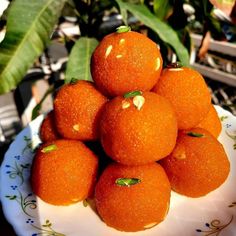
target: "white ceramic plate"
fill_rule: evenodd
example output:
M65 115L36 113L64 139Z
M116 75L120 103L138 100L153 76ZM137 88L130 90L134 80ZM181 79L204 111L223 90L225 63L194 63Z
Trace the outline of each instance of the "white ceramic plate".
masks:
M0 195L4 212L7 219L13 226L17 234L23 236L34 236L38 235L51 236L128 236L209 236L236 236L236 118L230 113L216 106L219 116L222 121L222 132L219 139L223 144L231 163L231 172L226 182L218 189L204 197L195 199L185 197L172 192L170 210L168 215L164 222L149 230L133 233L125 233L106 226L89 206L85 207L82 203L75 204L67 207L58 207L47 204L38 198L33 194L29 184L30 167L32 162L33 156L32 148L36 147L39 143L38 130L44 116L39 117L35 120L17 136L7 152L1 167L0 176L0 187L1 191Z

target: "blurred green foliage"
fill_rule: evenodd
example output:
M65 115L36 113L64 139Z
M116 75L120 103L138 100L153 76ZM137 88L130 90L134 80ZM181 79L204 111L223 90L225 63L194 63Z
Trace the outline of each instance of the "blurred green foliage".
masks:
M145 33L153 40L160 45L165 64L170 62L172 53L177 54L177 60L181 61L183 65L188 65L189 61L189 53L191 46L191 42L189 34L190 30L200 29L201 34L211 31L213 36L220 38L223 37L219 23L212 15L212 11L213 7L208 0L129 0L118 0L114 1L102 0L33 0L29 2L28 0L13 0L0 22L1 29L6 21L6 35L4 39L0 44L0 94L5 93L15 88L19 83L37 58L45 49L50 42L51 36L57 25L61 23L68 16L75 18L75 24L79 26L81 39L73 38L63 35L61 41L64 42L69 54L69 59L66 70L66 82L73 78L90 80L89 61L90 56L98 41L107 34L115 30L115 28L122 24L129 24L133 30ZM123 23L119 18L115 18L119 13L123 18ZM77 64L79 68L75 69Z

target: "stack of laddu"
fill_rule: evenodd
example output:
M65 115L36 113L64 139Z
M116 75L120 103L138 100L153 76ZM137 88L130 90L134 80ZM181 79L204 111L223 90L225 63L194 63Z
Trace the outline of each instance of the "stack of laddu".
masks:
M201 197L218 188L227 178L230 168L229 162L222 146L217 139L221 131L221 125L215 109L211 103L210 94L203 78L197 71L174 63L163 69L160 51L156 44L144 35L130 31L129 27L119 27L116 32L105 37L94 51L91 61L91 71L94 82L72 80L70 84L64 85L57 94L54 101L54 110L46 117L41 126L40 133L43 144L37 151L33 164L31 178L33 192L46 202L56 205L69 205L83 200L89 197L94 197L98 214L108 226L124 231L139 231L153 227L163 221L168 213L172 190L189 197ZM93 153L86 144L88 141L99 142L107 155L113 161L98 175L98 168L102 163L102 157Z

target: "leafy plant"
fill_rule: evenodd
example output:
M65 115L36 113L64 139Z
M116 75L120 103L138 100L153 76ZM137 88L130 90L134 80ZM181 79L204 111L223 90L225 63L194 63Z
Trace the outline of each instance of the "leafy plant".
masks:
M3 41L0 45L0 94L7 92L14 88L18 84L34 61L36 57L40 55L48 43L51 32L57 21L66 0L49 0L33 1L29 4L28 0L16 0L11 4L7 20L7 30L6 35Z
M64 34L61 36L69 54L69 58L65 73L65 82L67 83L72 79L92 80L90 73L90 57L99 40L105 35L115 30L122 22L120 21L112 22L111 27L104 27L104 16L111 16L115 14L122 14L123 23L131 25L133 30L141 31L145 31L148 36L158 43L161 47L164 62L167 63L170 58L168 58L169 52L173 52L177 55L177 59L184 65L188 65L189 61L190 40L187 16L183 9L183 4L187 3L193 5L196 10L196 18L203 26L204 30L211 30L216 33L219 32L219 25L211 15L212 6L208 0L193 0L189 1L181 0L119 0L113 1L105 0L101 1L97 0L34 0L30 1L24 0L13 0L4 16L4 20L0 21L2 29L2 23L7 19L5 39L0 43L0 95L13 89L17 86L34 62L50 43L51 36L63 20L65 16L71 16L75 18L80 30L79 38L71 38Z
M163 42L176 53L180 61L184 64L188 64L189 57L186 49L181 42L177 34L168 23L163 21L164 17L159 8L157 10L157 1L155 1L155 12L159 14L160 18L153 14L143 1L125 1L121 0L113 1L103 0L105 1L91 0L40 0L32 0L30 3L26 0L16 0L11 3L7 13L7 17L6 34L4 39L0 44L0 94L5 93L15 88L33 64L35 60L44 50L50 42L50 37L57 24L58 20L64 15L70 15L76 17L76 23L80 28L81 36L75 43L65 36L65 43L70 54L65 74L65 81L68 82L73 78L91 80L90 69L90 57L92 52L102 37L111 31L102 31L101 26L103 22L103 17L108 13L117 13L120 11L123 17L123 21L127 24L130 13L136 17L136 23L132 26L137 30L142 28L138 26L139 21L149 29L153 30L159 39Z
M76 79L92 81L91 75L90 72L90 58L92 53L96 47L98 43L98 41L94 38L81 37L75 44L70 54L69 58L65 75L65 82L68 83L70 82L72 78L76 78Z

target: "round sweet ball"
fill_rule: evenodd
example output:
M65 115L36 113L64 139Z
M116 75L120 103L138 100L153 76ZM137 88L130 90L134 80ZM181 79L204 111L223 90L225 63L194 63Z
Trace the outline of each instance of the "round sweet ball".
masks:
M61 136L65 138L71 139L75 139L85 141L98 139L99 135L99 123L100 117L102 110L103 105L107 102L107 98L102 95L94 86L93 83L85 81L80 81L70 84L64 85L58 92L54 101L54 105L56 124L57 129Z
M52 111L48 113L44 119L40 127L40 133L39 131L40 137L40 139L43 141L41 142L46 142L56 140L60 138L60 136L57 131L55 124L54 111Z
M190 197L201 197L216 189L224 183L230 171L230 164L223 147L218 140L207 131L200 128L195 128L187 131L182 131L179 133L176 146L173 152L167 157L160 162L164 168L170 181L173 190L183 195Z
M95 200L97 211L105 223L109 226L121 231L131 232L144 230L152 227L164 220L168 212L170 199L170 184L166 175L163 169L159 164L155 163L139 166L126 166L115 163L107 167L101 176L95 188Z
M124 93L135 90L139 90L148 91L152 89L157 82L161 72L163 63L160 51L157 45L151 40L144 35L136 32L129 31L121 33L115 32L104 37L93 53L91 61L91 73L97 87L102 93L109 97L113 97L124 94Z
M175 145L177 136L177 123L175 114L173 109L169 102L164 98L152 92L142 92L136 91L114 98L105 105L101 120L101 143L106 153L114 160L122 164L129 165L138 165L150 163L158 160L166 156L171 153Z
M57 205L69 205L80 201L92 195L96 178L98 163L98 159L82 142L74 140L56 140L56 141L45 143L38 149L34 158L31 173L31 184L33 192L44 201L50 204Z
M217 138L220 135L222 128L221 122L219 117L216 111L216 110L212 104L208 113L204 119L197 125L198 128L202 128L210 132L213 136Z
M158 82L154 88L153 91L169 100L173 106L175 110L177 118L178 124L178 129L189 129L194 127L204 119L210 109L211 103L211 96L207 86L203 78L200 73L193 69L185 67L180 67L178 68L168 68L164 69Z

